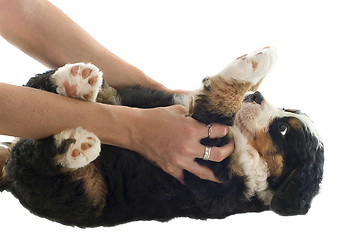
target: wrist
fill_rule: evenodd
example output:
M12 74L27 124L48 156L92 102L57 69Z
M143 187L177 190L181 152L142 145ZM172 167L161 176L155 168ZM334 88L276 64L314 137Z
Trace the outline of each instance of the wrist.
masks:
M134 150L134 142L137 137L136 126L140 113L139 114L140 109L123 106L118 106L101 104L101 119L97 123L95 134L97 134L100 139L102 143L132 150Z

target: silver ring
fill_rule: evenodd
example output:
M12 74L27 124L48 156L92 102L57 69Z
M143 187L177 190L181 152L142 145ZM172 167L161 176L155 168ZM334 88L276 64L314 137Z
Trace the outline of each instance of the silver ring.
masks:
M205 146L205 150L203 158L203 160L208 161L210 157L211 149L211 147L207 146Z
M208 130L208 138L210 138L211 134L211 130L212 124L208 124L207 126Z

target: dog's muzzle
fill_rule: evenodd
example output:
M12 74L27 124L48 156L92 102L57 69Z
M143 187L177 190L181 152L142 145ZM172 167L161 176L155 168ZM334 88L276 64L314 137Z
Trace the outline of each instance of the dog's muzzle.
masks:
M264 99L263 95L258 91L252 94L247 95L244 99L243 102L253 102L259 104L261 104Z

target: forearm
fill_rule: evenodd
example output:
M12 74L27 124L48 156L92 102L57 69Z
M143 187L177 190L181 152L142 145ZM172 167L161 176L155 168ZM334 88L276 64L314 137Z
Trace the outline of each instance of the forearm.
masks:
M114 106L95 103L73 99L26 87L21 87L0 83L0 103L1 107L0 116L0 134L36 139L43 138L60 132L65 129L75 128L81 126L90 131L94 132L100 139L104 143L128 148L130 145L130 133L131 125L134 121L131 119L138 110L120 106ZM114 134L118 132L122 134Z
M50 68L55 69L68 63L83 62L90 62L99 67L104 73L104 78L112 87L121 88L137 84L147 87L166 90L164 86L153 80L137 68L126 62L108 50L100 44L85 31L60 10L47 1L43 0L0 0L0 32L3 37L29 55L38 60Z

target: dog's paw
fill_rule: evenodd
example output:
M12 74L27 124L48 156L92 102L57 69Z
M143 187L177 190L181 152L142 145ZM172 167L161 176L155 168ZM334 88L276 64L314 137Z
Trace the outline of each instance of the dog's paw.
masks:
M222 78L226 80L230 80L234 79L240 81L249 82L253 85L257 84L259 80L263 78L269 73L273 66L276 61L277 57L276 50L271 47L265 47L250 54L246 54L238 58L230 64L219 74Z
M59 155L56 156L56 163L61 166L65 168L75 169L80 168L85 166L96 159L99 155L101 149L101 145L100 141L96 135L80 127L75 129L65 130L58 134L54 135L55 142L57 147L59 151Z
M87 63L78 63L74 64L68 64L60 68L53 74L51 78L54 83L57 87L56 91L58 94L71 97L90 101L95 102L98 93L101 87L103 81L102 76L102 72L95 66L91 64Z

